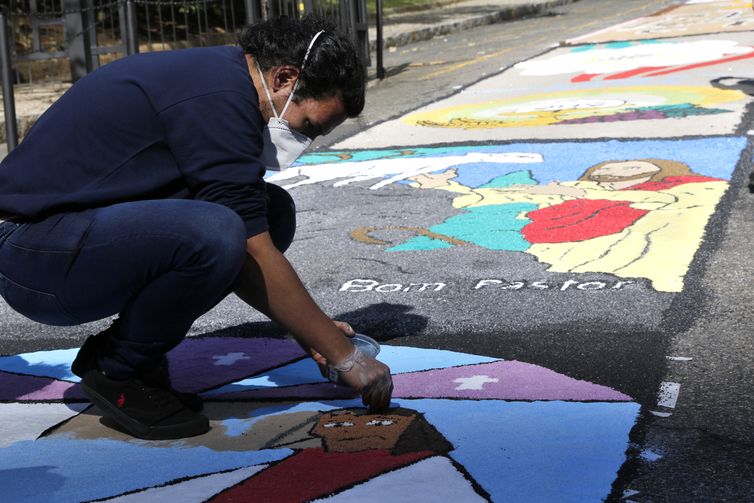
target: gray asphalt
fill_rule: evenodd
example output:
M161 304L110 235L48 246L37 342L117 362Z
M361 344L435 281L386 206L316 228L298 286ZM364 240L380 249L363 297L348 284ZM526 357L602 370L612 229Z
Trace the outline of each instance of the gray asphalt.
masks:
M491 250L454 248L433 252L431 263L420 255L396 254L387 261L381 249L348 239L351 228L399 226L430 212L438 223L452 214L451 196L424 190L421 200L403 186L388 187L366 201L358 190L324 193L316 185L295 189L300 230L288 256L325 311L377 339L420 347L442 348L532 362L570 376L610 386L634 397L642 404L642 418L632 433L630 456L614 486L611 499L642 501L754 501L751 401L754 396L752 346L754 256L750 236L754 235L754 197L747 188L752 152L752 140L687 277L686 291L674 296L635 284L610 294L561 288L571 277L545 272L545 265L524 254L503 264ZM360 118L350 121L314 146L321 151L365 128L443 98L518 62L542 53L566 39L656 11L673 1L621 0L583 0L528 19L484 27L402 47L386 54L387 80L370 82L367 108ZM75 327L56 328L30 323L0 302L0 354L78 346L86 336L106 325L106 321ZM281 330L232 297L195 323L191 334L282 334ZM513 292L476 287L482 279L546 276L554 287L545 292L528 289ZM661 382L680 383L679 401L669 417L652 416ZM398 292L361 292L352 279L370 280L382 285L402 285ZM592 274L590 281L616 282L613 276ZM660 458L649 462L646 452L656 453ZM668 360L668 356L687 357L690 361Z

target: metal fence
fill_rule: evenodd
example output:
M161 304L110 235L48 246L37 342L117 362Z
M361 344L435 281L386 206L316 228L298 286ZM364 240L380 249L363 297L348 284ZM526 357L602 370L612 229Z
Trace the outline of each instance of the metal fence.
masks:
M18 137L13 92L13 84L48 82L74 82L103 64L128 54L201 46L228 44L235 42L238 32L244 25L283 15L298 17L306 13L316 13L333 21L352 39L365 62L369 66L368 22L365 0L10 0L7 6L0 5L0 62L5 113L6 135L9 151L16 146Z

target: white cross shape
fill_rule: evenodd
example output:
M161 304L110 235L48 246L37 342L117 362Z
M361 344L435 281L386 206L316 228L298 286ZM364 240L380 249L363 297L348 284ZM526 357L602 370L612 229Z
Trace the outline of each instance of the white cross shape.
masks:
M494 383L499 382L499 378L492 378L486 375L474 375L474 376L463 378L458 378L453 381L455 383L459 383L459 385L454 389L459 390L482 390L485 384L490 383Z
M217 355L213 356L214 361L215 359L214 365L219 366L230 366L241 360L247 360L251 359L246 353L238 352L234 352L232 353L228 353L224 355Z

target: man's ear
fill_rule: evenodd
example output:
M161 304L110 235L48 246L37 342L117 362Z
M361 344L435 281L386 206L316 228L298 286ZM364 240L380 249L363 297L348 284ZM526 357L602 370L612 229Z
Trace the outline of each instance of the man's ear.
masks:
M274 92L284 90L290 87L292 89L300 74L299 68L291 65L284 65L273 69L272 90Z

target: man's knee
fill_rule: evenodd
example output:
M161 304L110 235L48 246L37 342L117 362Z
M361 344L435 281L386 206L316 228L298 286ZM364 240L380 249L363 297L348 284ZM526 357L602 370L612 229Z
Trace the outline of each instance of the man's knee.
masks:
M267 185L267 191L269 199L268 210L268 219L270 235L274 245L282 252L285 252L291 244L295 235L296 225L296 211L295 204L292 198L285 189L269 183Z
M195 217L192 223L190 239L192 247L198 252L206 263L215 267L237 271L241 266L246 253L246 233L245 226L239 215L232 210L222 205L210 203L202 203L199 215Z

